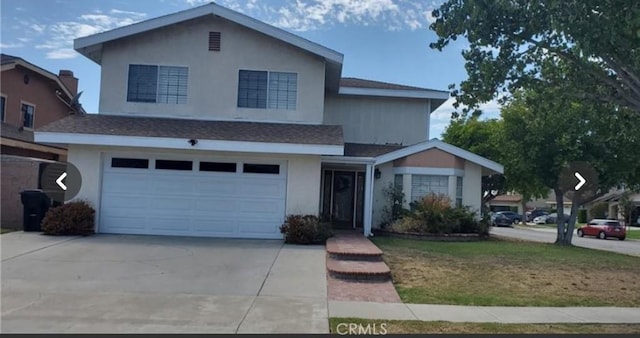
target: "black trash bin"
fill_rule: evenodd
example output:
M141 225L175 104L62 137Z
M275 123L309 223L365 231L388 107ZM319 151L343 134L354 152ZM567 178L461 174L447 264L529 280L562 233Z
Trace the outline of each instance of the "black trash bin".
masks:
M23 205L23 231L41 231L41 223L51 204L50 198L41 190L26 190L21 192L21 201Z

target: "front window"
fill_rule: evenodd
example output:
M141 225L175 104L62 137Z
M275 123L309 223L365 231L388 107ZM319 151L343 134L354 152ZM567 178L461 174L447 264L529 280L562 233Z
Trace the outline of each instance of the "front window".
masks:
M297 73L239 70L238 93L238 97L237 104L239 108L280 109L296 110L297 101Z
M35 107L31 105L23 103L21 107L22 114L23 118L23 127L26 128L33 129L34 125L34 117Z
M130 65L129 69L127 99L128 102L165 103L170 104L186 104L187 100L188 76L188 67L167 66L145 65Z
M0 118L0 122L4 122L5 120L5 113L6 99L4 96L0 96L0 114L1 114Z
M448 176L436 175L412 175L412 184L411 195L412 201L418 200L427 195L431 193L448 195Z

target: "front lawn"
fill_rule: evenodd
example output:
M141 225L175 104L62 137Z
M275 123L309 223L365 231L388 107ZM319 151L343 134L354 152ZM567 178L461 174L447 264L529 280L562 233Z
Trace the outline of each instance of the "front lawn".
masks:
M383 326L387 334L422 334L445 333L469 334L472 333L480 334L519 333L533 333L537 334L550 333L640 333L640 324L549 324L511 324L489 323L457 323L438 321L427 322L423 321L399 320L375 320L351 318L330 318L331 333L340 333L349 327L344 324L339 328L337 324L344 323L352 323L363 326L366 330L367 326L372 329L374 326L379 334Z
M1 234L12 232L17 230L14 229L4 228L0 228L0 234Z
M640 230L634 229L627 231L626 239L639 239L640 241Z
M502 306L640 306L640 257L636 257L576 247L561 247L550 244L495 239L479 242L457 243L437 242L377 237L372 241L384 251L384 259L391 269L394 284L402 300L407 303Z

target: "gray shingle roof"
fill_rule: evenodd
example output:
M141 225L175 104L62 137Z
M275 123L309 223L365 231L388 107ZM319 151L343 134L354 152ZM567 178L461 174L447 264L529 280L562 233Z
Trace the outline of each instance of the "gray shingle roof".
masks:
M37 130L39 132L71 133L88 134L157 137L235 141L304 144L343 145L342 127L333 125L316 125L227 121L214 121L145 117L135 117L98 114L87 114L80 116L76 115L67 117L47 125Z
M0 133L3 138L7 138L33 143L34 141L34 136L33 131L27 130L20 130L20 128L6 123L1 123L0 126L1 126Z
M361 157L373 157L377 156L397 150L405 147L401 145L391 145L387 144L383 145L377 144L371 144L349 143L345 143L344 148L344 156Z
M340 80L340 86L343 87L368 88L375 89L404 90L425 91L440 91L445 93L449 93L447 91L437 90L418 87L410 86L377 81L349 77L345 77Z

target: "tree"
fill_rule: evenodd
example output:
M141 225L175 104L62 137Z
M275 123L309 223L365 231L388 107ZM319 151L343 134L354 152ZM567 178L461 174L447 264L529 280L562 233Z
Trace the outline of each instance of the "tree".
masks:
M565 75L562 60L550 58L543 66L541 80L545 84L532 86L528 89L517 92L501 112L503 123L505 142L503 142L504 162L505 167L520 174L517 178L525 180L515 184L527 184L527 176L533 188L539 184L554 191L557 205L562 207L566 191L563 187L561 173L570 162L587 162L597 170L601 190L605 191L612 187L625 182L630 183L636 179L640 157L635 149L640 145L640 137L637 132L640 119L630 119L630 111L626 109L618 109L613 105L593 105L575 99L572 83L560 81ZM564 214L559 207L557 221L557 236L556 243L570 246L580 201L577 194L572 197L572 210L567 224L565 226ZM528 159L524 161L518 155L525 153Z
M465 37L470 43L469 49L463 52L469 77L457 89L452 85L452 93L456 98L456 107L461 103L467 106L463 111L464 115L481 103L489 101L502 92L513 93L539 83L543 64L550 58L559 58L565 65L564 80L577 90L572 92L574 99L592 104L626 108L640 117L640 1L622 0L448 0L432 13L436 20L431 26L440 38L430 48L441 50L459 37Z
M502 132L502 121L497 119L481 120L477 117L461 118L453 119L443 134L443 141L474 153L499 163L501 162L500 143L500 135ZM483 206L498 195L506 193L507 189L506 181L503 175L497 174L482 177Z

